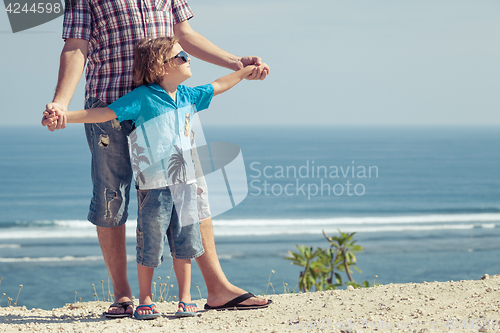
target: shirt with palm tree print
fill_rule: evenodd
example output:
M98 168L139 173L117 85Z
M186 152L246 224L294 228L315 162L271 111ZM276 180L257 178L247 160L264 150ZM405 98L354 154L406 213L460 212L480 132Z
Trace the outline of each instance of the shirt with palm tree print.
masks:
M142 85L113 103L108 107L114 111L119 121L132 120L135 126L129 137L129 146L131 162L137 189L154 189L182 183L192 183L196 181L194 164L191 153L192 144L191 131L194 114L209 107L214 91L213 86L209 84L192 88L182 85L178 85L176 101L171 98L163 88L156 84Z

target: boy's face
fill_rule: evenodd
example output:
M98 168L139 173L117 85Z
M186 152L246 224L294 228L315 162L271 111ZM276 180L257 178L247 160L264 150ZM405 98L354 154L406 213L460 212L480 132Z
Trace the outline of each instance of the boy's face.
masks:
M181 82L192 76L190 65L190 58L186 55L187 59L178 55L183 50L179 43L176 43L168 56L168 59L172 59L167 63L167 79L172 80L176 79L176 81ZM185 63L184 59L187 60Z

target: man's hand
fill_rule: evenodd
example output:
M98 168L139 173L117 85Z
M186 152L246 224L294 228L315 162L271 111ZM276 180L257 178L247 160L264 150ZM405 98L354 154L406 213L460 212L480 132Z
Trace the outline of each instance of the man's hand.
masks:
M270 72L270 69L268 65L264 63L262 63L261 58L256 56L247 56L240 58L240 60L238 66L241 68L243 68L250 65L254 65L256 66L252 72L253 73L246 78L246 79L251 80L264 80Z
M43 114L44 116L41 122L43 126L47 126L50 131L52 131L65 128L67 123L67 118L64 112L66 111L67 107L55 102L46 104L46 110Z

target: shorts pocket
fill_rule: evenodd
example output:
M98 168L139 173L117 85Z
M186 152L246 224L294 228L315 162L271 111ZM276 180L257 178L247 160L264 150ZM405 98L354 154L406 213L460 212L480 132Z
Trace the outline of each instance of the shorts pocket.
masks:
M138 190L137 192L138 206L139 210L143 210L142 209L147 201L147 200L149 197L151 190Z

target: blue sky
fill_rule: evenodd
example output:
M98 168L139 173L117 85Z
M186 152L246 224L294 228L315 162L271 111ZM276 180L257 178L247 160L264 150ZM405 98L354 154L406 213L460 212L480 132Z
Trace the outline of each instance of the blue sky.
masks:
M500 61L500 19L500 2L496 0L470 1L457 0L420 1L382 0L334 0L288 1L190 0L195 16L190 23L195 29L221 47L237 55L260 55L271 67L271 75L263 82L243 82L229 92L215 98L210 109L202 113L203 124L241 124L264 125L298 124L323 125L492 125L500 125ZM60 52L63 46L61 35L62 17L35 28L15 34L11 32L6 13L0 12L0 36L2 47L0 67L2 99L1 111L4 125L39 124L44 105L51 100L56 83ZM208 83L229 72L225 69L194 60L192 66L194 76L185 83L191 86ZM83 81L81 81L71 104L70 109L80 109L83 105Z

